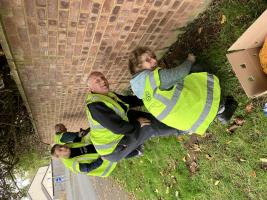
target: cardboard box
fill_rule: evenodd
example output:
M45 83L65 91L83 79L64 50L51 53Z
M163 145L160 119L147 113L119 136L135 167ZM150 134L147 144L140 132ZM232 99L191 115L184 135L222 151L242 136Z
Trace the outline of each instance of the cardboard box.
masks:
M262 70L259 59L259 52L263 45L264 40L267 35L267 10L265 10L263 14L258 18L228 50L229 53L226 55L233 69L247 96L252 98L260 96L267 93L267 76Z

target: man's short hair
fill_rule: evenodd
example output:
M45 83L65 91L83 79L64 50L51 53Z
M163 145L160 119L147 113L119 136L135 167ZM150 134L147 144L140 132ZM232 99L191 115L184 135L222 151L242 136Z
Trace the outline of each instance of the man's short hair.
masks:
M54 147L51 148L51 155L54 156L55 154L56 149L58 149L62 147L63 147L65 146L60 144L56 144L52 146Z

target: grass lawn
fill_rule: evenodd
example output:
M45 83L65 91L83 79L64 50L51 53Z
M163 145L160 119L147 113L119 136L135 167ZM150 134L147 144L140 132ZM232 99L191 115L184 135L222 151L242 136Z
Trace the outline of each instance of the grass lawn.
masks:
M210 66L217 66L215 72L220 78L224 95L233 95L240 104L234 117L239 116L245 119L245 123L230 134L226 130L229 126L222 125L216 120L208 130L209 136L200 140L199 145L200 150L197 157L198 171L191 176L184 160L189 150L185 147L183 139L189 138L187 136L178 140L174 137L164 138L155 138L145 144L145 154L143 157L122 161L114 173L113 178L126 188L130 192L134 194L137 199L154 200L159 199L163 200L176 199L220 200L267 199L267 171L263 169L260 164L260 158L267 158L267 117L264 116L262 111L263 105L267 100L266 96L254 100L248 99L243 91L228 62L225 55L227 50L231 45L257 18L267 7L267 2L262 0L218 0L213 2L210 8L184 30L184 34L178 37L177 43L170 48L171 52L165 55L164 59L168 61L175 58L177 52L181 49L186 49L185 55L192 50L196 55L199 63L205 63ZM245 109L247 104L252 102L253 108L251 113L247 113ZM226 16L226 21L221 23L222 15Z

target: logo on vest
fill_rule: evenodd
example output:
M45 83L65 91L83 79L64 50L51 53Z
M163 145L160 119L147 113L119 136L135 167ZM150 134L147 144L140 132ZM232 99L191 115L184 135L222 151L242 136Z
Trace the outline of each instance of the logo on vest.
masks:
M151 99L151 94L147 91L145 91L145 99L146 101L150 101Z

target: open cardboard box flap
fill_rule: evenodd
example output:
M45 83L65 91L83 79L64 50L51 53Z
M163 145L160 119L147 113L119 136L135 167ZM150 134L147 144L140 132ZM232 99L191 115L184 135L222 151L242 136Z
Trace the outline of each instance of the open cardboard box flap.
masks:
M228 50L229 51L233 51L246 49L258 47L261 47L267 34L267 10L265 10L261 16L248 28Z
M237 77L248 97L255 97L260 96L267 93L267 75L263 73L260 63L259 58L259 52L263 44L264 40L267 35L267 9L243 34L228 50L234 52L230 52L226 55Z

